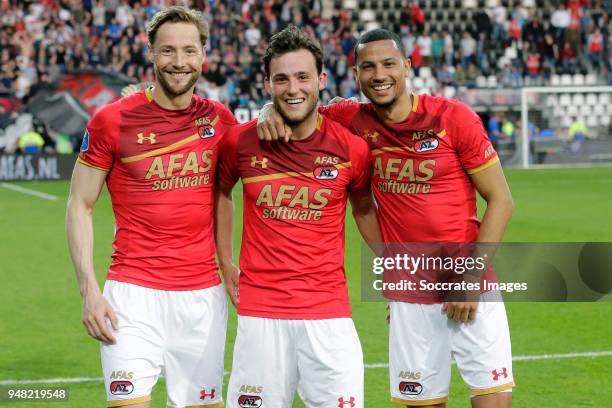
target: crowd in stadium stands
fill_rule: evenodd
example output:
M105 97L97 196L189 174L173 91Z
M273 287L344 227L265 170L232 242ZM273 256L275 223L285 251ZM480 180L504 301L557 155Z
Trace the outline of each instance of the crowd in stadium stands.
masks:
M328 92L323 99L336 94L348 97L358 92L351 70L353 59L352 50L357 34L346 11L336 8L331 19L322 19L322 0L199 0L187 1L141 0L55 0L30 1L0 0L0 92L12 92L19 97L25 97L43 83L55 80L63 72L76 68L103 67L122 73L139 81L151 81L155 73L147 58L146 23L159 8L171 4L181 4L205 10L211 27L206 71L198 85L199 92L228 104L232 108L260 105L265 99L260 59L270 35L292 22L319 39L327 56ZM612 42L610 16L612 2L608 0L571 0L561 4L551 15L547 31L535 12L535 0L525 0L514 8L504 7L500 0L488 0L484 8L477 9L477 0L463 0L463 8L473 10L473 30L465 31L459 39L447 31L429 32L427 25L427 11L416 2L406 3L402 11L399 31L415 70L428 66L437 80L438 86L475 86L477 76L496 75L498 86L515 87L528 83L546 84L553 73L595 72L612 85ZM490 48L500 46L509 50L498 60L491 60Z

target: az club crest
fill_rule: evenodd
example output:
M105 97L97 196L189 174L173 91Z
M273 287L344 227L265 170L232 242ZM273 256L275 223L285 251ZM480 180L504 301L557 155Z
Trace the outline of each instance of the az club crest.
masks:
M203 139L210 138L214 136L215 134L215 129L211 126L200 126L198 130L199 136Z
M323 166L321 167L317 167L313 172L315 178L321 180L331 180L336 179L339 173L337 168L336 168L332 166Z

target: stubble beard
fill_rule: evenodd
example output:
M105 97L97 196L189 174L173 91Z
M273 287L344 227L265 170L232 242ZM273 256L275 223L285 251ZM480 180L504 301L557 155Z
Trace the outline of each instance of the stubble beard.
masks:
M190 91L194 86L199 78L199 74L190 73L190 78L187 84L178 90L174 89L166 79L163 72L156 67L155 66L155 71L156 77L162 89L166 95L173 98L181 96Z

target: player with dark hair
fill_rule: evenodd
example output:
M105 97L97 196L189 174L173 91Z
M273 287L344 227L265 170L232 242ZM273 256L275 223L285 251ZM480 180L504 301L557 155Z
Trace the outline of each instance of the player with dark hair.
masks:
M220 265L227 282L239 283L239 290L231 296L238 309L238 327L227 399L227 407L261 406L277 408L291 407L296 388L307 407L363 407L363 360L361 347L351 316L344 266L344 223L347 199L351 201L354 217L364 239L369 243L382 241L369 184L371 163L367 143L338 124L319 115L316 110L319 92L325 85L320 45L291 25L273 36L263 59L266 73L265 87L272 97L274 105L291 129L293 138L289 144L268 143L257 139L256 120L234 127L222 143L218 173L217 242ZM240 259L240 273L232 263L232 188L240 178L243 185L243 234Z
M357 41L355 74L368 103L343 102L318 109L323 115L339 122L368 141L373 157L372 185L377 204L384 241L390 243L430 242L493 243L500 242L513 208L512 198L496 153L489 140L479 117L460 101L408 93L405 82L411 66L396 35L382 28L364 33ZM503 302L487 302L493 293L469 293L468 301L452 301L442 292L413 291L394 298L390 305L390 372L392 401L407 406L443 407L447 402L452 358L456 361L463 378L470 388L473 408L506 408L510 406L513 383L510 338L505 309ZM259 137L286 137L282 119L268 107L261 112L258 127L267 129ZM476 190L488 204L482 222L476 217ZM423 276L417 273L413 278L444 282L445 276ZM482 278L492 279L488 269ZM474 275L466 275L464 279L474 279Z
M234 116L220 104L194 95L195 84L201 73L208 31L203 15L199 12L181 7L171 7L156 13L148 27L150 59L155 66L156 78L154 86L106 106L96 112L88 124L73 175L67 213L67 232L70 251L83 300L83 322L89 334L101 342L102 363L108 406L148 407L152 389L161 373L165 375L169 407L201 406L221 408L227 314L227 302L217 269L213 236L213 190L219 143L227 129L236 123ZM93 262L93 209L105 181L109 190L116 221L113 257L102 294L96 280Z

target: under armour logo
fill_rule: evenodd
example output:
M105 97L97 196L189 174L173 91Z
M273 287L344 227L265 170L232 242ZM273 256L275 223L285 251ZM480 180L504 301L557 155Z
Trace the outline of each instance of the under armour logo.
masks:
M258 165L262 167L260 168L267 168L267 164L269 160L267 158L263 157L262 160L257 160L257 156L252 156L251 159L251 167L255 167Z
M144 140L148 140L150 144L152 144L156 143L156 135L153 133L149 133L149 137L145 137L143 133L138 133L137 136L138 140L137 141L138 144L143 144L144 142Z
M493 381L498 381L500 376L502 376L505 378L509 377L508 376L507 370L504 366L501 371L502 372L498 372L498 370L494 370L492 371L493 377Z
M369 139L373 142L377 142L378 141L379 133L375 131L372 131L368 129L367 128L364 132L363 138L367 140L368 139Z
M213 401L215 397L215 388L212 388L210 393L206 393L206 389L204 388L203 387L200 393L200 400L205 400L206 397L210 397Z
M338 408L344 408L344 407L347 403L349 407L354 407L355 405L355 398L351 396L349 399L345 401L343 397L339 397L338 399L339 405L338 403Z

